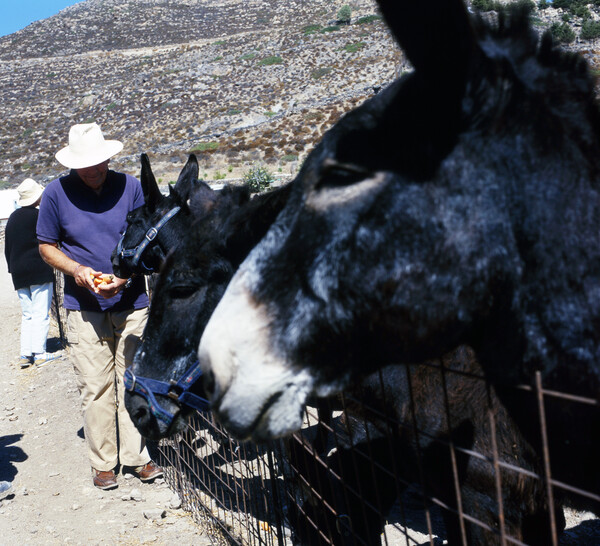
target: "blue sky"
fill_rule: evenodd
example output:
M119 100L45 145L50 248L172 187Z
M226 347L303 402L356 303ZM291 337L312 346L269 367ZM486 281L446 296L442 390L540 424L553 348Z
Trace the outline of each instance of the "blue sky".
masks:
M68 6L75 4L83 0L0 0L0 36L10 34L23 28L35 21L47 18L57 13L62 9Z

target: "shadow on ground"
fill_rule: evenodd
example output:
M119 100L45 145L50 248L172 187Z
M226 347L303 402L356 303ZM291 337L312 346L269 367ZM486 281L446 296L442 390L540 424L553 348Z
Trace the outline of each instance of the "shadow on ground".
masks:
M14 444L18 443L24 435L20 434L0 436L0 481L13 481L18 472L14 463L27 460L28 456L21 448Z

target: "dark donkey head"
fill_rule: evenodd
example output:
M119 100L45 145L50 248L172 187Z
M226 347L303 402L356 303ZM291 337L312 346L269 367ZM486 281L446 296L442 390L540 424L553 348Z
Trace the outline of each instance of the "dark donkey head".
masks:
M475 348L487 376L498 385L531 382L539 369L544 386L597 399L600 391L600 124L592 79L582 58L556 50L549 32L539 39L522 9L500 14L495 24L471 19L460 0L411 1L380 0L381 11L415 69L339 121L306 160L287 204L274 225L237 271L204 332L198 352L213 410L234 437L262 440L287 434L301 427L303 406L309 394L327 395L348 385L352 378L393 362L419 362L465 343ZM598 409L592 405L582 419L587 433L568 439L571 414L566 413L551 426L560 440L597 454ZM513 415L522 423L529 416Z
M140 179L146 204L129 213L127 217L127 227L111 257L114 272L118 277L127 278L134 274L147 274L158 271L169 250L175 247L187 231L193 219L205 214L216 200L216 193L205 182L198 180L198 163L195 155L191 154L174 187L169 186L169 195L165 196L160 192L147 155L141 154L141 174Z
M204 328L237 267L267 231L286 202L290 189L289 185L255 196L250 201L248 187L224 187L210 212L195 223L178 246L167 258L162 268L154 290L152 303L142 345L136 354L131 372L136 376L164 382L177 381L197 362L197 347ZM191 409L165 396L158 396L156 402L176 418L157 418L157 412L148 402L148 398L129 390L125 396L126 406L134 423L143 436L154 439L165 437L182 428ZM202 382L198 381L189 392L203 396Z

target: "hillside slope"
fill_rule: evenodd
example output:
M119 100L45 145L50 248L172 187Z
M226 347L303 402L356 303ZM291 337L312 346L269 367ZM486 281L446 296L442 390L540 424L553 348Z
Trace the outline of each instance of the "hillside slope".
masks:
M2 40L0 44L0 112L3 122L0 128L0 179L15 185L27 175L46 182L61 172L53 153L65 144L70 125L91 120L99 122L107 136L125 141L125 149L114 165L137 173L139 154L146 151L171 180L193 147L208 141L207 150L198 155L209 178L219 170L229 176L264 157L274 169L293 170L282 158L293 164L340 114L392 79L401 57L381 20L328 29L342 3L312 0L280 3L273 0L216 2L212 0L155 2L88 0ZM353 18L375 14L375 5L368 0L356 2ZM109 24L101 22L111 13L116 14ZM309 25L328 31L310 33Z
M65 171L54 159L54 153L65 145L70 125L96 120L108 137L123 140L125 151L113 160L113 167L138 175L140 154L148 152L157 176L165 182L175 179L189 152L196 149L203 177L209 181L240 176L252 165L264 162L273 173L293 174L320 137L343 113L365 100L403 71L410 68L390 36L372 0L354 0L350 25L336 25L337 15L345 0L86 0L0 40L0 184L13 188L28 175L44 183ZM541 29L558 10L546 10ZM588 46L590 59L596 52Z

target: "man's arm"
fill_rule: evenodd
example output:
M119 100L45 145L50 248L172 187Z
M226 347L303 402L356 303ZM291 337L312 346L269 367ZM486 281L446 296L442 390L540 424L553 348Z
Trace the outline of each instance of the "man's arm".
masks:
M92 274L99 275L101 272L94 271L91 267L85 266L68 257L64 252L59 249L57 243L47 243L39 242L39 252L43 260L51 266L67 275L73 276L77 285L93 291L97 291L93 282Z
M77 282L76 269L79 268L80 270L84 268L77 262L66 256L58 247L57 243L45 243L39 242L39 253L44 261L54 268L68 275L74 276Z
M123 287L128 279L122 279L115 276L112 283L96 286L93 281L93 276L97 276L103 273L95 270L88 266L83 265L70 258L59 249L57 243L44 243L39 241L39 251L42 258L45 262L67 275L73 276L77 285L83 287L100 294L106 298L114 297Z

